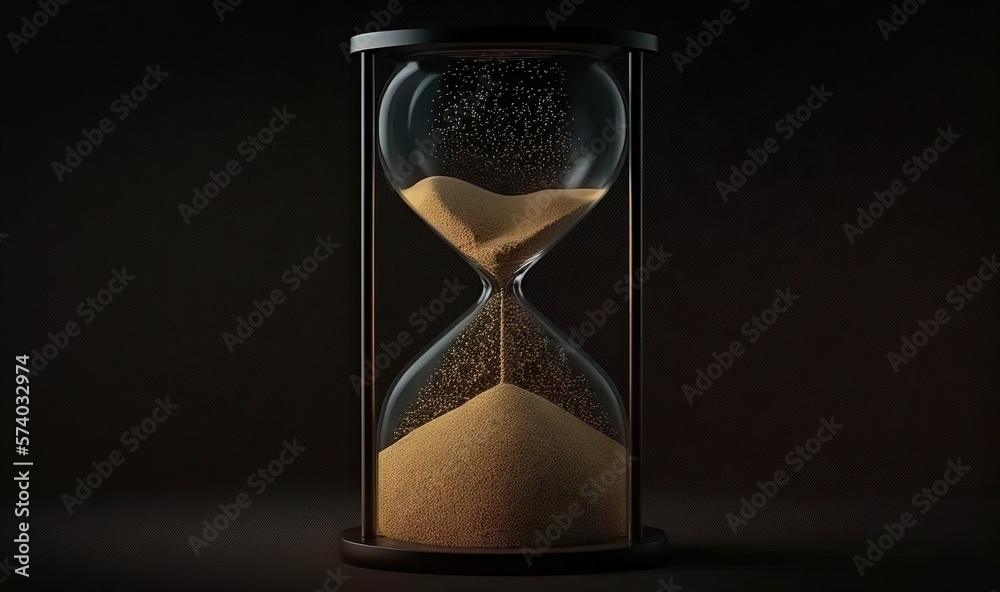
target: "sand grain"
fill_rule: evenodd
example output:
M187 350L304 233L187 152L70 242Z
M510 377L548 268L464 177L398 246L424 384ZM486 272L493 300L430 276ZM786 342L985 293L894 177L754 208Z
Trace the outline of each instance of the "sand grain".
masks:
M551 189L528 194L511 196L496 194L456 178L437 176L424 179L400 193L410 206L448 241L503 284L525 263L562 235L606 192L602 189Z

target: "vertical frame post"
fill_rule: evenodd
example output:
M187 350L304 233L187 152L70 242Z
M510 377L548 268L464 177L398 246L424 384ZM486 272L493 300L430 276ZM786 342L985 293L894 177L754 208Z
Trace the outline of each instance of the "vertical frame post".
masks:
M633 541L643 539L643 528L641 498L642 411L643 377L643 327L641 286L637 282L636 269L641 266L644 255L643 234L643 78L644 54L640 51L630 51L628 55L628 139L629 197L629 278L630 282L629 305L629 371L628 410L630 433L629 443L628 498L628 538Z
M361 68L361 164L362 168L361 221L361 305L362 309L361 352L361 418L362 456L361 460L362 480L361 535L363 539L374 539L377 535L377 456L376 433L377 426L374 363L366 364L366 360L375 360L375 173L376 127L375 56L373 52L360 52Z

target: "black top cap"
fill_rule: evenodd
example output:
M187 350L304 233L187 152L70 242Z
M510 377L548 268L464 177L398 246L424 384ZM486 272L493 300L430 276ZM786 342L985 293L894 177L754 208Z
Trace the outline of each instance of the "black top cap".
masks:
M554 30L542 27L463 27L457 28L391 30L356 35L350 39L350 53L369 51L390 59L405 59L419 55L436 54L474 55L480 52L505 52L529 54L533 52L558 53L562 52L583 53L603 58L609 58L631 51L658 52L658 39L654 35L638 32L601 29L567 28Z

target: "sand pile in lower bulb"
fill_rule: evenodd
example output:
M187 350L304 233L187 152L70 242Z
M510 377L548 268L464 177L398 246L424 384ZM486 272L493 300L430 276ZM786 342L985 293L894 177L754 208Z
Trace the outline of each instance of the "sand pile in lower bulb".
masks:
M592 205L605 194L605 189L550 189L528 194L508 196L494 193L462 180L444 176L433 176L422 180L400 193L412 208L447 240L501 282L506 281L512 273L558 238Z
M561 546L608 541L625 535L625 474L623 468L624 447L554 404L515 385L501 382L455 409L419 427L379 453L379 526L381 534L398 540L441 546L496 548L535 546L538 533L555 523L553 514L564 515L573 503L581 505L583 512L552 544ZM614 480L603 493L586 489L585 484L613 473Z

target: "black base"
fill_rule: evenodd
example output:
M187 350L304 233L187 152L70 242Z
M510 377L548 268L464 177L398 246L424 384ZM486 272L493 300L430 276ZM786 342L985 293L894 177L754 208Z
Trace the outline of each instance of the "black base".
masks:
M421 573L479 575L529 575L590 573L608 571L650 569L661 565L666 561L668 545L667 535L660 529L644 526L643 539L635 541L622 540L614 543L569 547L554 547L542 552L502 549L484 549L430 546L403 542L381 536L374 539L361 539L360 528L356 527L342 532L339 548L342 561L354 566L393 571Z

